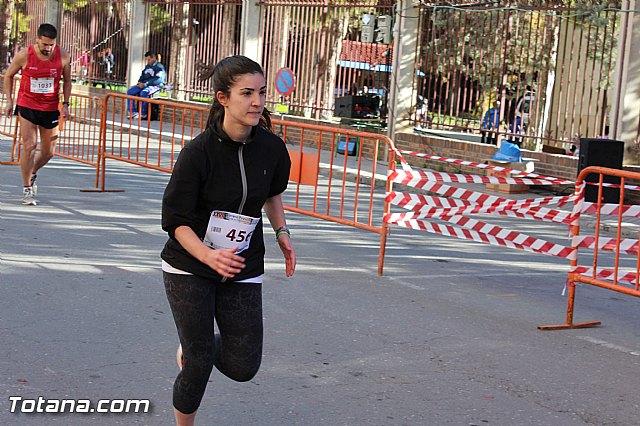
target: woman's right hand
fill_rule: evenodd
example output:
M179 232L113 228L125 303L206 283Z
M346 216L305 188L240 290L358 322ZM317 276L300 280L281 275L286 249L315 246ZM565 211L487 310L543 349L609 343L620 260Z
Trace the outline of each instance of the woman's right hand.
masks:
M207 247L207 251L201 261L214 270L223 277L228 278L233 278L236 274L240 273L245 266L245 259L239 255L233 254L238 248L220 249L211 249Z
M192 256L212 269L225 278L232 278L242 270L245 266L245 259L233 253L238 249L238 247L225 249L213 249L206 245L201 241L190 227L186 226L179 226L175 231L175 236L177 240Z

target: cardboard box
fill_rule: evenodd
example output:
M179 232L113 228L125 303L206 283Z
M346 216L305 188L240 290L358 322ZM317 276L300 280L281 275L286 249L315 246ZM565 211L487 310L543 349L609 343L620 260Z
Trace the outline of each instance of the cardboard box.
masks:
M525 160L521 162L510 162L491 159L487 161L488 165L502 167L515 170L530 172L534 171L534 160ZM529 185L519 184L486 184L486 189L488 190L506 193L520 193L527 192L529 188ZM498 171L487 169L486 174L488 176L493 176L506 178L514 176L506 171Z

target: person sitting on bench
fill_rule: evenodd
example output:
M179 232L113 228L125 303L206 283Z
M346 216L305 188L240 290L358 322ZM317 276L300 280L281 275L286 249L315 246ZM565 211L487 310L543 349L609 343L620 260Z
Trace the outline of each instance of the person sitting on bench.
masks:
M159 92L165 83L166 73L164 66L157 60L157 54L151 51L145 52L145 59L148 63L143 70L137 84L128 89L127 95L148 98ZM133 100L128 100L128 111L131 118L138 118L137 106L138 102ZM141 118L146 119L147 115L148 103L142 101L141 106Z

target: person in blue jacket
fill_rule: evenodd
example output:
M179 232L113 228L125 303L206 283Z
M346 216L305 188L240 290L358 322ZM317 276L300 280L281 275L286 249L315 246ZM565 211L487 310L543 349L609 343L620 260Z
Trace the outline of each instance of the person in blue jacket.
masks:
M497 143L497 132L499 131L500 121L500 101L495 101L492 108L489 109L485 114L483 120L481 124L481 143L486 143L496 145Z
M127 95L138 96L145 98L149 98L160 91L166 80L166 72L164 67L157 59L157 54L152 51L145 52L145 59L147 64L143 70L137 84L128 89ZM138 118L138 113L137 107L139 103L130 99L127 103L130 118ZM146 120L147 117L148 103L142 101L141 106L141 117Z

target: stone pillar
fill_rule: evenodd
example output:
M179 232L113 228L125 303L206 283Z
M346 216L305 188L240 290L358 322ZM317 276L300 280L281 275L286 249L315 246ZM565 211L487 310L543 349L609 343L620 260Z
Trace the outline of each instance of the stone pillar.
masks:
M410 0L398 0L394 21L393 34L393 52L392 73L390 83L388 110L388 130L387 134L393 141L396 133L409 131L411 124L411 110L416 101L416 97L414 88L416 71L415 64L420 11Z
M146 23L146 9L143 0L132 0L130 4L131 9L130 22L130 27L128 55L128 72L126 81L128 87L135 85L139 78L145 65L144 58L144 54L147 49L146 45L148 38L148 33L149 29Z
M621 13L620 34L618 46L618 54L610 119L610 138L624 142L625 146L624 164L637 164L640 156L636 149L631 150L628 148L637 148L636 141L640 142L640 130L639 126L640 108L640 51L638 47L640 43L640 13L635 12ZM622 10L636 10L640 5L640 1L632 0L624 0Z
M44 21L37 24L39 25L42 23L48 23L56 27L56 28L60 33L61 13L61 0L47 0L45 10L45 14Z
M167 69L166 82L172 84L177 90L174 92L176 100L183 101L187 99L185 90L188 86L187 75L187 60L192 24L189 20L190 12L190 3L184 3L181 5L176 3L176 13L174 16L176 23L173 30L170 52L165 52L165 54L171 53L172 57L172 63L171 70Z
M249 0L243 0L242 11L242 20L241 27L243 31L241 40L240 53L245 56L261 64L262 56L262 36L260 32L260 28L262 13L262 9L257 2Z

